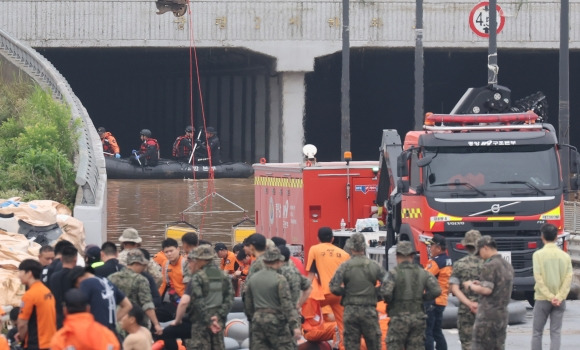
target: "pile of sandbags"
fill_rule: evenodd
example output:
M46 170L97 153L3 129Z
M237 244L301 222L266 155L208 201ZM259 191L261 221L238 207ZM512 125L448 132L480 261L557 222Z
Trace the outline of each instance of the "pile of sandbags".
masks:
M53 245L59 240L69 240L80 252L84 251L85 245L85 235L83 223L79 220L71 216L72 214L68 207L60 203L49 200L36 200L28 202L19 202L20 198L17 197L6 200L0 199L0 230L23 234L26 238L42 245L48 244Z
M23 260L30 259L37 259L40 245L30 241L22 234L0 231L0 305L5 306L9 305L14 306L19 306L22 295L25 291L20 287L21 283L18 277L18 267Z
M18 277L18 266L25 259L37 259L40 247L47 244L53 246L59 240L69 240L81 253L85 248L85 235L83 223L72 216L69 208L57 202L46 200L38 200L27 202L20 202L20 198L13 198L6 200L0 199L0 306L10 305L19 306L21 297L24 292Z

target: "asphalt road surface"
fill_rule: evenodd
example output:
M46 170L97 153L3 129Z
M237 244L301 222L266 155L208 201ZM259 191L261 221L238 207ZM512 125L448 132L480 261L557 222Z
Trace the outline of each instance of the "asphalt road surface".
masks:
M567 301L562 329L561 344L561 350L576 350L580 349L580 299L573 301ZM508 326L505 350L527 349L531 349L532 326L533 316L532 309L526 301L521 302L528 305L526 316L523 323L515 325ZM448 350L461 350L457 329L446 329L443 330L448 346ZM549 320L544 328L543 343L543 349L549 350L550 346L549 325Z

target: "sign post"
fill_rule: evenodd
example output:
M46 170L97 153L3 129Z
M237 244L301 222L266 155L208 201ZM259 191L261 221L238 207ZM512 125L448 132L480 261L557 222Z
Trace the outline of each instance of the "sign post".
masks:
M471 11L469 17L469 24L472 31L477 35L485 38L489 37L490 17L490 3L486 1L478 3ZM497 32L495 33L500 33L503 28L505 24L505 17L503 11L499 5L496 5L497 21Z

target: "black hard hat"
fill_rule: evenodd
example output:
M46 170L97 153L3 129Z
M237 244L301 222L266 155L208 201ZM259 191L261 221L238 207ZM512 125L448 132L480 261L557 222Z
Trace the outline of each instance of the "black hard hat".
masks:
M194 132L195 129L190 125L189 125L185 128L185 132L187 133Z
M215 128L211 127L207 127L206 130L207 133L211 133L216 134L217 132Z
M151 137L152 134L150 130L148 129L142 129L140 133L140 135L146 136L147 137Z
M107 132L105 131L107 130L103 127L99 127L97 130L99 134Z

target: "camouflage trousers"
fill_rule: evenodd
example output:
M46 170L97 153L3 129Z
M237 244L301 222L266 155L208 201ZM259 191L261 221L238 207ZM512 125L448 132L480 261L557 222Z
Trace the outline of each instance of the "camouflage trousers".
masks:
M473 327L475 319L475 314L470 311L465 305L461 305L458 312L457 325L459 337L461 344L462 350L471 350L472 346L472 339Z
M504 350L505 346L507 324L508 324L508 315L498 314L497 317L482 317L476 318L473 329L472 342L472 350Z
M425 350L426 313L415 313L413 314L403 314L391 317L389 324L386 341L388 350Z
M381 337L382 335L378 320L378 316L375 305L370 306L356 305L346 305L344 309L344 314L343 318L344 326L344 332L343 334L345 350L357 349L356 350L360 349L361 335L364 336L367 349L370 350L379 350L381 347Z
M190 339L186 340L185 344L187 350L225 350L224 335L223 329L216 334L212 333L207 325L198 323L192 323L191 335Z
M290 331L288 323L284 315L261 311L257 311L253 316L251 321L250 338L251 350L269 350L273 349L286 350L292 350L297 349L297 345Z

